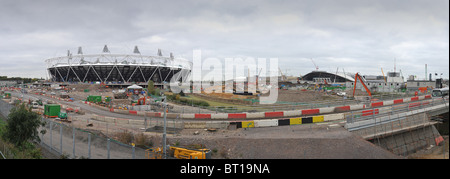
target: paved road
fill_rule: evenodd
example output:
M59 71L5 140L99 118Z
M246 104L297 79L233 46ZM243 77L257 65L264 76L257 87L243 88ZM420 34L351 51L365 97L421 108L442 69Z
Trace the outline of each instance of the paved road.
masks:
M70 102L58 100L50 97L46 96L37 95L29 93L28 94L24 94L16 92L11 92L12 95L18 97L23 97L26 102L29 99L35 100L39 99L43 99L50 100L66 105L74 107L78 107L82 110L91 113L96 114L101 116L105 116L117 118L136 119L144 120L144 116L126 115L127 114L114 113L107 111L85 104L80 101Z

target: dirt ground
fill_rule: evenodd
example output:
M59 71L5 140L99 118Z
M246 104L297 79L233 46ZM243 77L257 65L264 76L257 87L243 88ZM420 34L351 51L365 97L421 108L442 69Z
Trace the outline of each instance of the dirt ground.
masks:
M399 159L403 157L391 153L357 136L350 133L340 126L336 126L332 127L327 124L311 124L309 125L283 126L266 128L257 128L230 130L219 130L212 132L200 129L184 129L179 134L173 135L168 135L168 143L171 145L178 145L183 146L195 144L199 144L211 149L213 158L250 159L270 159L275 158L292 159L290 158L301 159L337 158L360 159L372 158L379 159ZM333 100L342 98L335 95L330 95L323 92L313 91L289 90L279 90L278 101L291 102L313 101L324 100ZM76 98L81 99L90 94L102 95L105 96L112 95L111 89L98 89L98 85L83 85L74 86L76 90L68 94ZM442 158L442 146L437 146L409 158ZM448 136L445 137L447 154L446 157L448 160ZM162 136L162 133L152 133L146 135L155 136ZM88 93L83 92L84 89L91 89ZM159 145L160 141L154 141L155 145Z
M325 100L342 99L336 95L326 94L328 93L322 92L309 90L305 91L297 90L284 90L280 89L278 92L278 101L287 102L302 102L322 100ZM89 95L94 95L113 96L112 90L117 90L119 89L114 89L102 87L100 85L84 84L74 84L69 86L69 88L74 88L76 89L69 94L76 99L85 99ZM214 96L220 98L228 99L232 98L245 99L255 97L253 96L249 96L235 95L228 93L212 93L208 96ZM84 92L84 89L89 89L89 92ZM267 93L262 95L268 95ZM359 91L361 90L356 90Z
M444 143L442 143L438 146L434 146L417 152L407 157L410 158L408 159L449 159L449 136L447 135L448 136L443 136L445 142L445 146L444 146ZM444 147L445 147L445 158L444 157L443 153L444 149Z
M402 158L371 143L347 131L340 124L323 123L321 124L311 124L288 126L284 126L261 128L242 128L231 130L219 129L213 132L203 129L184 129L175 134L167 134L168 140L168 144L172 146L184 146L201 145L212 150L212 158L217 159L332 159L336 158L351 159L365 159L370 158L397 159ZM152 140L153 146L157 147L161 146L162 130L143 133ZM109 133L109 136L115 138L114 127L111 125L108 132L101 128L95 127L102 124L94 123L95 128L102 131L104 134ZM116 126L120 128L129 128L126 126ZM79 128L87 125L75 125ZM128 130L129 133L134 130ZM79 121L84 124L86 122Z
M230 130L219 130L215 132L211 132L204 130L183 130L179 136L169 136L169 144L177 144L181 145L200 144L212 150L212 158L251 159L326 159L338 158L351 159L381 158L398 159L402 158L383 149L379 148L359 137L352 134L339 126L331 127L327 125L299 125L295 126L283 126L267 128L257 128Z
M324 92L314 91L309 90L305 91L297 90L279 90L278 93L278 101L287 102L308 102L317 101L334 100L338 100L343 98L336 95L334 95L328 94Z

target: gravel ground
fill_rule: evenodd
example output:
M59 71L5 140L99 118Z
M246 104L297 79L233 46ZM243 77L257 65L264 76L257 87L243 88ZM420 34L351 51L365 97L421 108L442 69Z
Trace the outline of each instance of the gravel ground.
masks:
M323 92L316 91L312 91L308 90L309 91L291 90L279 90L278 93L278 101L289 102L309 102L313 101L332 100L338 100L342 98L335 95L329 95Z
M268 128L262 128L240 129L232 131L228 130L221 130L214 132L210 132L202 130L183 130L180 136L172 137L169 136L169 144L179 143L180 145L201 144L213 150L213 158L252 159L349 159L398 159L402 158L372 144L359 137L352 134L341 127L330 127L327 125L313 125L284 126ZM194 131L198 131L199 135L193 135Z
M448 136L443 136L443 137L445 141L445 145L442 143L438 146L429 147L420 151L409 156L407 157L410 159L444 159L444 156L443 151L445 151L445 155L445 159L449 159L449 136L447 135ZM445 150L444 149L445 146Z

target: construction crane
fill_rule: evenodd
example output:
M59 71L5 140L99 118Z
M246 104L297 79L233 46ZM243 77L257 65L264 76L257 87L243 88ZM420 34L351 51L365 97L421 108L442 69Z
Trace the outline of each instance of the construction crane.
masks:
M354 80L355 78L353 93L353 98L355 95L355 93L357 81L359 78L359 80L362 84L366 91L372 99L371 91L370 93L370 91L367 87L363 81L361 77L357 72L355 75L355 76Z
M283 74L281 69L279 67L279 71L281 75L281 79L282 81L286 81L286 79L287 77Z
M256 77L256 82L255 80L256 84L256 89L258 90L259 81L259 77L262 70L262 68L260 68L258 75Z
M315 68L317 72L319 68L315 63L311 57L310 61L311 60L315 67Z
M384 78L385 83L387 83L387 81L382 68L381 67L381 71Z

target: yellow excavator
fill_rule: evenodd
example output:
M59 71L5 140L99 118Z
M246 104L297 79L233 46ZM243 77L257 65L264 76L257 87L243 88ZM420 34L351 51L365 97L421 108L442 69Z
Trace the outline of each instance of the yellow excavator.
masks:
M211 159L211 151L208 149L203 149L205 148L199 149L189 149L178 147L173 147L171 146L167 152L167 154L168 158L185 159ZM163 149L160 147L155 147L146 150L146 158L149 159L163 159Z

